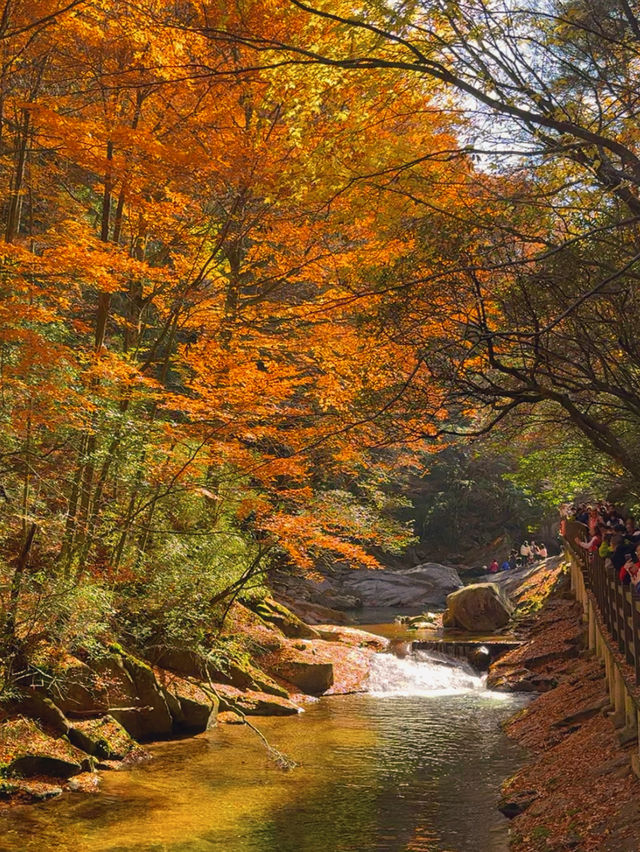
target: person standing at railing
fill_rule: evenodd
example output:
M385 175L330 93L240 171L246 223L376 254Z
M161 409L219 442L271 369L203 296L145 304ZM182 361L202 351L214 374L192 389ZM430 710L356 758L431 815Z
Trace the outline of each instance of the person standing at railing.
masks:
M591 554L597 552L602 543L603 537L598 527L595 532L588 541L583 541L577 536L574 538L577 545Z
M620 515L613 505L614 504L607 504L606 509L605 523L609 527L613 529L619 528L620 526L624 526L624 523Z
M625 526L626 530L625 537L629 542L635 546L640 542L640 530L636 529L634 518L630 516L626 519Z
M602 541L598 549L598 553L601 558L606 560L606 559L611 557L615 549L612 542L613 534L612 530L606 528L603 532L603 536Z
M635 554L628 554L627 558L620 575L620 579L623 585L632 585L634 595L638 595L640 591L640 543L636 549Z
M611 545L613 552L610 558L615 576L619 576L629 554L633 555L634 551L633 545L626 540L622 534L618 533L611 537Z
M588 525L589 517L589 513L586 504L582 503L577 507L575 515L575 520L585 525Z

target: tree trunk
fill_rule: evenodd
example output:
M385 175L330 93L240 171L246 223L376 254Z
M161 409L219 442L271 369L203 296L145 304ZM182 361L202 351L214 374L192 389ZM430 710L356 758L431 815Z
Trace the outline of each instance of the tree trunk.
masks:
M17 615L24 574L26 569L35 534L38 528L36 523L32 523L24 541L12 579L10 590L10 595L4 627L3 644L8 657L14 657L16 650L16 627Z

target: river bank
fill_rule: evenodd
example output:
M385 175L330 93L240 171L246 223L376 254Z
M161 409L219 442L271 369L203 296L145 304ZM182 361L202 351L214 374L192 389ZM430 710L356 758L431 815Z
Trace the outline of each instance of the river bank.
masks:
M524 751L504 734L500 725L522 705L523 696L491 693L478 674L459 666L444 666L419 655L402 658L386 653L375 654L368 692L309 699L302 713L285 717L265 717L254 721L272 745L298 765L285 772L272 760L257 736L244 725L221 724L193 737L149 744L152 759L132 766L128 771L102 773L100 793L92 796L64 794L37 807L18 805L0 812L0 851L7 852L211 852L215 850L250 852L380 852L454 850L458 852L508 852L508 822L497 809L501 780L522 765Z
M70 792L95 792L100 785L102 773L132 766L150 758L146 743L200 734L219 724L251 724L252 717L295 716L319 695L346 695L363 690L373 655L387 646L387 639L344 626L306 624L268 596L249 607L236 602L228 611L224 632L208 655L189 645L132 649L106 637L101 653L76 652L49 646L31 666L29 681L14 700L6 700L0 709L0 799L7 804L43 801Z
M249 607L238 604L229 612L226 661L204 660L185 647L142 660L114 644L96 679L97 665L67 657L56 666L72 674L71 681L58 680L48 704L24 706L0 725L0 756L4 769L6 829L17 837L5 850L29 848L10 811L17 806L21 820L56 839L56 848L71 848L72 823L78 814L90 849L154 849L143 840L150 827L129 813L127 802L137 801L159 817L169 811L176 826L192 825L192 845L181 845L173 827L154 827L154 836L171 850L205 848L228 842L240 819L254 820L255 828L235 847L271 851L277 843L301 843L301 832L327 832L325 808L348 806L349 814L335 834L335 850L351 841L395 851L397 837L408 836L414 849L490 850L520 852L572 849L604 852L637 851L640 785L629 769L629 754L608 718L604 674L600 662L585 655L581 609L569 596L558 559L519 579L517 633L525 642L492 665L487 684L503 695L486 691L483 680L469 670L435 664L418 656L406 659L378 653L389 644L386 638L352 627L306 624L271 598ZM370 800L370 785L387 803L367 806L367 842L354 839L351 821L364 818L350 792L353 786ZM97 840L84 815L99 815L99 824L112 824L114 805L121 844ZM214 831L208 815L197 820L190 810L196 798L206 804L206 814L231 809L235 815ZM265 834L273 812L305 815L293 836L284 816ZM502 812L510 818L510 840L496 808L499 780L522 766L503 786ZM342 767L342 792L326 792L333 761ZM469 826L458 815L469 783L474 787ZM169 711L171 727L163 738L151 733L164 707ZM67 763L68 777L34 770L56 759ZM24 816L41 808L23 808L23 803L51 799L42 816ZM255 722L274 748L270 752L245 724ZM406 627L392 624L375 628L393 639ZM419 820L403 810L406 797L424 812ZM514 751L490 727L498 723L513 741ZM230 799L229 785L248 798L243 804ZM311 799L299 800L300 785L310 784ZM430 803L435 795L446 818L436 816ZM482 813L482 847L473 823ZM282 773L289 760L307 765ZM375 835L376 807L385 816ZM382 761L389 771L372 770L371 762ZM102 790L99 797L67 795ZM521 693L542 693L530 703ZM195 775L205 773L205 786Z
M528 689L542 693L504 726L507 734L530 752L530 760L503 785L502 810L511 817L510 846L512 852L536 852L574 849L580 852L638 852L640 836L640 780L632 773L630 757L638 742L622 742L612 721L604 668L601 662L587 652L581 607L569 596L566 586L561 584L524 628L528 639L522 647L507 654L492 667L488 683L501 688Z

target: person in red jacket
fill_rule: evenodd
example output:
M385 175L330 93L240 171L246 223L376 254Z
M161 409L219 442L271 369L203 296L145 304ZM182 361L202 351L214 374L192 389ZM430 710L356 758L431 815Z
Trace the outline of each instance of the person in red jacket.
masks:
M635 596L640 593L640 544L637 545L635 553L635 557L630 553L627 555L626 560L619 573L619 579L625 585L632 585Z
M489 567L489 572L492 573L497 573L499 570L499 565L497 559L494 558Z
M600 526L598 528L591 538L587 541L583 541L577 536L574 538L577 545L591 553L597 552L602 542L602 532Z

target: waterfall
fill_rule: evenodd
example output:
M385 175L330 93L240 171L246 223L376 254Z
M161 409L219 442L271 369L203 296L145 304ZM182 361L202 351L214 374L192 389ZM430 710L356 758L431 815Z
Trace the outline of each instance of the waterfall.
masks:
M378 697L413 696L433 696L443 694L458 694L485 689L485 677L478 675L469 665L458 660L437 653L418 651L402 658L390 653L380 653L373 657L366 690L372 695Z

